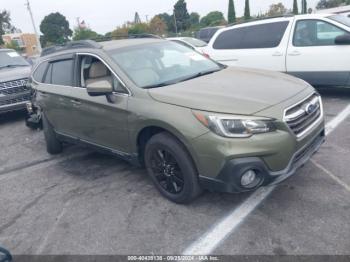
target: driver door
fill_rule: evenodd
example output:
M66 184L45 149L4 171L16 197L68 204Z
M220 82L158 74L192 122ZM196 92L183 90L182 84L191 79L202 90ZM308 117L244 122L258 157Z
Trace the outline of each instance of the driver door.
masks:
M77 66L77 82L79 93L74 99L75 100L73 112L76 120L76 133L79 133L80 139L91 144L111 150L121 154L129 152L128 119L127 103L130 95L124 85L113 72L109 66L101 59L94 55L78 55ZM105 96L90 96L87 92L85 87L89 84L100 81L101 79L108 80L113 85L114 91L108 98Z
M335 37L349 33L337 26L326 21L315 19L306 19L304 20L297 20L294 27L294 33L290 40L287 55L287 72L303 79L313 85L318 86L345 86L349 77L350 65L349 61L350 53L350 45L335 45Z

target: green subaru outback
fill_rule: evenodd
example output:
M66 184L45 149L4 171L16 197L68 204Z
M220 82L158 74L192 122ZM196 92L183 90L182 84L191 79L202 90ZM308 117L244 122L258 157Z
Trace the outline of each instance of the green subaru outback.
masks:
M118 156L134 164L145 166L157 189L167 198L178 203L186 203L198 196L203 189L225 192L240 192L251 191L263 186L277 184L290 176L316 152L324 141L324 118L321 98L314 88L302 80L284 74L250 69L225 67L184 46L161 39L129 39L97 43L92 41L70 42L66 46L49 48L34 68L31 79L37 102L42 114L44 131L48 153L55 154L62 152L62 142L82 143Z

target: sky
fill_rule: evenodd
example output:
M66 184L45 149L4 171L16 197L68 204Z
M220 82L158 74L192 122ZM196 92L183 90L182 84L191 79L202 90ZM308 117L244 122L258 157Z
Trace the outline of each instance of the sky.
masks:
M135 12L138 12L142 21L152 18L154 15L165 12L171 13L176 0L30 0L36 26L38 28L43 18L51 12L60 12L65 16L69 22L72 29L76 26L78 16L82 22L83 19L92 30L102 34L114 30L118 25L122 25L124 22L133 20ZM22 32L30 33L34 31L31 23L29 14L25 5L26 0L0 0L0 10L4 9L10 11L13 25L22 30ZM228 0L186 0L187 6L189 12L198 12L202 17L211 11L221 11L227 17ZM251 14L256 14L267 11L271 4L281 2L288 8L292 8L293 0L250 0ZM244 4L245 0L234 0L235 3L237 16L242 16L244 11ZM308 0L308 6L314 8L319 0ZM301 0L298 0L300 10L300 4Z

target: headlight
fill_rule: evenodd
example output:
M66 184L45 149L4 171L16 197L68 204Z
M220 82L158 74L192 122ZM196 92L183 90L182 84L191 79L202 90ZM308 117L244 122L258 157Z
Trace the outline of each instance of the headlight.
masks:
M213 132L218 135L225 137L235 137L244 138L249 137L255 134L265 133L270 132L276 131L276 128L274 124L272 119L261 118L257 117L246 117L236 116L238 117L228 116L212 115L201 112L195 111L194 110L193 114L203 125L207 127Z

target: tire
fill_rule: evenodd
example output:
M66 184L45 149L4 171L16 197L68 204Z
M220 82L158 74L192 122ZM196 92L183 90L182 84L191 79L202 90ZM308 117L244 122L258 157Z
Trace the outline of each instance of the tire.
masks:
M43 112L42 116L43 128L43 129L46 142L46 146L47 150L48 153L54 155L61 153L63 149L62 147L62 143L57 139L57 136L53 128L49 122L48 121L46 117Z
M145 150L144 158L147 171L156 187L162 195L171 201L181 204L189 203L199 196L202 191L198 181L198 173L192 159L186 149L178 140L168 133L163 132L155 135L148 141Z

